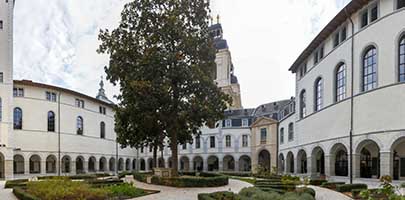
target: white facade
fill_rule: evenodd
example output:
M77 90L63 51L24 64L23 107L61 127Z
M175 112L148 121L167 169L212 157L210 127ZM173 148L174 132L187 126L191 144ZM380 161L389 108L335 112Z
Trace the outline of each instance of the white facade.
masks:
M293 142L281 143L279 156L285 158L285 164L294 163L292 169L288 167L284 168L285 172L312 175L324 175L331 178L338 176L348 177L350 173L350 133L352 129L353 171L353 177L376 178L382 175L390 175L397 179L405 178L405 152L399 147L404 145L405 125L401 120L404 116L405 110L404 80L399 79L405 57L402 52L405 29L405 9L397 7L399 0L379 0L370 1L364 5L359 1L353 0L347 7L347 12L351 12L354 30L349 19L343 17L344 9L332 22L340 24L334 27L336 31L323 31L311 44L294 65L291 69L296 75L296 114L288 120L281 122L280 127L286 127L290 121L295 121L295 132L296 137ZM346 28L346 37L334 48L336 34ZM305 91L306 114L302 117L302 109L301 94ZM315 54L323 46L324 56L315 64ZM338 75L338 66L345 65L343 81ZM322 80L321 89L317 93L316 84L318 79ZM344 88L341 94L337 89L343 82ZM367 12L368 24L362 27ZM344 99L338 99L340 93ZM300 167L306 165L305 171ZM376 82L368 81L369 77ZM363 60L373 54L370 59ZM368 88L365 83L371 83Z

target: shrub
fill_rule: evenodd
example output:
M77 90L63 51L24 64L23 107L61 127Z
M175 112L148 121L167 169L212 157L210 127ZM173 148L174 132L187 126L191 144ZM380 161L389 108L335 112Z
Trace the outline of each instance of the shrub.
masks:
M123 172L122 172L118 174L118 178L121 178L119 179L123 178L128 175L133 175L133 173L131 172L125 171Z
M320 186L325 183L327 182L327 180L319 179L311 179L309 182L310 185L319 186Z
M152 184L162 185L176 187L216 187L221 186L228 185L229 179L228 181L228 177L224 176L206 177L167 177L169 178L163 177L153 176L151 180Z
M300 187L302 188L298 188L297 187L296 192L300 194L306 193L309 194L313 197L315 197L316 193L314 189L306 187Z
M251 197L256 193L261 192L263 191L258 188L254 187L249 187L247 188L243 188L239 193L239 195L246 197Z
M300 181L300 177L288 175L285 175L281 177L281 181L283 184L296 185L297 185L301 183Z
M286 193L286 194L282 196L282 200L314 200L314 196L313 198L310 194L304 193L301 194L292 192L290 192Z
M206 193L198 194L198 200L241 200L241 198L237 195L231 192L213 192L215 193L211 193L205 194Z
M360 194L362 191L362 189L353 189L352 192L352 198L355 199L360 199L361 198Z
M13 190L13 194L20 200L42 200L30 194L25 191L20 187L14 187Z
M102 187L114 185L118 185L123 183L123 180L117 179L106 179L102 180L98 179L93 179L89 180L86 180L86 183L90 184L93 187Z
M5 186L5 188L23 187L25 187L28 181L28 179L20 179L18 180L10 180L6 181Z
M147 176L152 174L144 173L133 173L134 179L141 182L146 182L147 180Z
M126 197L132 198L142 196L146 194L146 193L144 190L136 188L129 184L123 184L119 185L115 185L104 188L110 191L113 197L121 199L122 198L128 198Z
M220 174L225 175L231 176L244 177L250 177L253 175L250 173L242 173L238 172L240 173L236 172L224 172Z
M329 189L336 190L337 185L342 185L346 183L344 182L323 182L321 186Z
M346 184L344 185L338 185L336 189L339 192L352 192L353 189L367 189L367 185L365 184Z

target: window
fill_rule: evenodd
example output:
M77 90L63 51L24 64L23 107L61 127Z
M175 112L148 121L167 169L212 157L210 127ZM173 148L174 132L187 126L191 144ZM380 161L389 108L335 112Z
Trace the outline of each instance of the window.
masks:
M102 122L100 124L100 138L105 139L105 124L106 123Z
M301 78L306 74L307 70L307 64L305 64L301 67L300 72L300 76Z
M372 46L367 50L363 57L363 86L362 90L365 91L371 90L377 87L377 52L376 48Z
M226 147L231 147L231 137L232 136L228 135L224 138L226 138Z
M365 11L361 16L361 26L362 28L368 25L368 11Z
M400 9L405 7L405 0L397 0L397 9Z
M225 119L225 127L232 127L232 120L231 119L227 119L226 121Z
M76 107L83 108L84 108L84 100L79 99L75 99L75 103Z
M56 94L57 93L47 91L46 94L46 100L54 102L56 102L56 97L57 99Z
M3 22L4 21L0 20L0 30L4 29L3 28Z
M288 126L288 141L293 141L294 139L294 130L293 123L290 123Z
M338 45L346 40L347 36L347 31L346 26L342 26L344 27L340 29L335 33L334 40L334 45L333 43L334 48L338 46Z
M280 131L280 143L283 144L284 142L284 128L281 128Z
M53 111L49 111L48 114L48 132L55 132L55 115Z
M77 135L83 135L83 130L84 132L83 128L84 124L83 123L83 119L80 115L78 118L77 116L76 128L77 126Z
M24 89L22 88L13 88L13 96L16 97L24 97Z
M4 81L4 76L3 72L0 72L0 83L3 83Z
M373 6L375 7L372 7L371 11L370 22L373 22L378 19L378 6L376 5Z
M141 147L140 149L141 153L144 153L144 147Z
M318 59L318 52L315 52L314 57L314 65L316 65L317 64L319 60Z
M152 152L153 151L153 147L151 146L149 146L149 152Z
M248 135L243 135L242 138L242 147L248 147Z
M300 118L305 118L306 116L306 92L304 89L300 94Z
M345 27L343 27L340 34L340 41L342 42L346 40L347 38L347 28Z
M324 56L324 46L322 45L316 52L315 50L314 57L314 65L316 65Z
M323 82L322 78L318 78L315 83L315 111L318 111L322 109L323 105Z
M322 46L319 51L319 60L321 60L324 56L324 47Z
M195 138L196 142L195 147L196 149L200 149L201 144L201 140L200 136L198 136Z
M260 143L262 144L266 144L267 138L267 129L265 128L261 128L260 131Z
M378 9L378 4L373 4L373 5L365 9L365 10L360 16L361 24L361 28L362 28L375 21L378 19L379 12Z
M182 144L182 149L185 150L187 149L187 143L183 143L185 144Z
M249 120L247 119L242 119L242 127L248 127L249 125Z
M335 34L334 39L334 47L337 47L339 45L340 39L339 32Z
M405 35L400 39L399 46L399 77L399 81L401 82L405 82Z
M335 99L337 103L338 102L346 98L346 67L344 63L340 63L337 68L335 77L336 83L335 82L336 90L336 95Z
M23 117L23 113L21 108L17 107L18 108L14 108L13 116L14 120L13 122L14 128L15 129L21 130L22 129Z
M105 115L106 113L106 108L102 106L100 106L99 109L99 113Z
M210 136L210 148L215 148L215 136Z

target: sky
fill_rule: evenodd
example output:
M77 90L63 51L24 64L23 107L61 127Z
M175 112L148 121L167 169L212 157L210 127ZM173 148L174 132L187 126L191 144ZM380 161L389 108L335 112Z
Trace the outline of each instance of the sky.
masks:
M236 73L241 87L242 103L245 108L257 107L261 104L289 98L295 95L295 77L288 70L292 63L319 32L350 0L211 0L212 16L220 15L220 22L223 26L225 39L227 39ZM97 94L100 77L104 75L104 68L108 63L108 56L96 54L96 50L100 43L97 38L100 29L112 29L118 26L122 8L129 0L16 0L14 15L14 80L26 79L68 88L92 96ZM107 96L114 101L113 96L118 94L119 89L107 83L105 87Z

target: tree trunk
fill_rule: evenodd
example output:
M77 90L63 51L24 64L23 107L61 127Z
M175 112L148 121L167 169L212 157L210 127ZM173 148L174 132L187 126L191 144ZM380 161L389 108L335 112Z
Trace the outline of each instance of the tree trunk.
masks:
M170 143L172 155L171 154L172 168L172 176L178 176L178 154L177 137L177 132L173 131L172 131L171 135L173 136L170 138L171 142Z
M153 167L156 168L157 168L157 145L154 145L153 148Z

